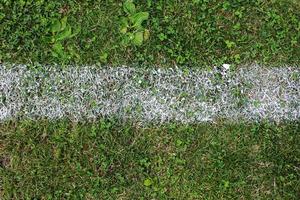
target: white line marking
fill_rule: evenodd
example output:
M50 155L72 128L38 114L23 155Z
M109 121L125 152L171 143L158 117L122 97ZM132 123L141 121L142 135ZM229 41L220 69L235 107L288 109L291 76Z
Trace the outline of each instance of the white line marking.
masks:
M61 70L58 66L44 66L34 69L24 65L8 65L0 64L0 121L29 118L33 119L46 118L53 119L68 118L75 121L82 120L91 120L103 117L115 117L121 120L130 119L141 123L153 122L160 123L172 121L187 123L214 121L220 118L232 121L241 120L249 121L266 120L276 121L287 120L300 120L300 69L295 67L269 68L258 66L245 67L230 73L229 64L209 71L197 70L184 70L176 68L164 69L142 69L126 67L102 68L94 66L69 67Z

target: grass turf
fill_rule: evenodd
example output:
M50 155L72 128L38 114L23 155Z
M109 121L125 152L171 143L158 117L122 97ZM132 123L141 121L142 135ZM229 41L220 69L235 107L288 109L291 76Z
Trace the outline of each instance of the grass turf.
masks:
M73 123L66 121L51 122L47 121L25 121L21 122L9 122L1 125L0 144L1 166L0 170L1 182L1 199L218 199L298 199L300 192L300 146L299 123L290 123L278 125L264 123L256 124L224 124L220 122L216 124L192 125L178 125L170 124L159 127L140 128L133 125L123 125L109 121L102 121L91 123Z
M75 124L67 121L44 121L28 122L6 122L0 125L0 199L7 199L218 199L298 199L300 194L300 147L299 122L277 125L265 124L230 124L168 125L143 129L130 125L122 125L108 121ZM210 0L170 1L134 0L138 12L142 11L149 13L149 18L143 22L143 27L149 30L151 38L140 45L125 42L128 35L120 33L122 18L127 16L124 10L122 1L112 0L59 1L29 0L1 0L0 5L0 62L27 63L91 64L98 63L112 65L135 64L168 66L181 65L197 67L227 63L239 64L257 62L269 65L300 64L300 5L298 0ZM53 31L57 21L66 23L64 30ZM136 29L128 29L129 33L135 33Z
M85 64L102 63L112 65L128 64L163 65L169 66L180 65L199 67L215 64L230 63L245 63L254 62L265 63L269 65L298 64L300 60L300 2L296 0L209 0L170 1L134 0L137 12L143 11L149 13L149 19L143 22L143 28L150 30L150 38L139 46L131 44L124 45L124 41L128 35L120 33L120 29L122 22L122 17L127 16L123 8L122 1L112 0L87 0L83 1L59 0L50 1L38 0L22 0L16 1L6 0L0 2L0 61L5 62L30 63L34 62L68 64L72 63ZM55 21L67 19L65 32L52 32ZM130 34L138 30L129 30Z

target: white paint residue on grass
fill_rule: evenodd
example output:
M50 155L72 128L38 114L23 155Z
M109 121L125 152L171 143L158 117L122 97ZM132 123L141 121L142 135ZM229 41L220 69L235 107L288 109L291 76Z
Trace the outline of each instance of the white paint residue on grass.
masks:
M210 71L197 70L193 69L189 71L176 68L172 69L142 69L125 67L105 68L94 66L60 68L56 66L45 66L35 70L24 65L6 66L2 64L0 68L0 121L27 118L33 119L46 118L53 119L68 118L75 121L82 120L91 120L103 117L115 117L121 120L132 120L144 123L150 122L161 123L172 121L176 121L184 123L190 123L212 121L222 118L232 121L241 120L249 121L266 120L276 121L287 120L299 120L300 116L300 73L298 68L287 67L281 68L264 68L260 66L245 67L235 71L231 70L229 64L224 64L220 69L216 68Z

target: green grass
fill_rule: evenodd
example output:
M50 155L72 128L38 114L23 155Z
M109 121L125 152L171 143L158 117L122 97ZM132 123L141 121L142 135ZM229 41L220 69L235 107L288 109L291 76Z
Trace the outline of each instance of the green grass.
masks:
M290 123L278 125L262 123L258 124L212 124L188 126L171 124L158 127L139 128L133 125L123 125L109 121L101 121L93 123L73 123L66 121L41 121L35 122L10 122L1 125L0 142L0 154L1 160L0 177L1 199L290 199L298 199L300 192L300 146L299 123Z
M37 62L41 63L78 64L92 64L99 63L112 65L129 64L171 66L175 64L197 67L209 66L222 63L234 63L239 64L256 62L270 65L293 64L299 64L300 58L300 3L296 0L189 0L185 1L141 0L134 0L137 12L145 12L149 13L149 18L143 22L143 28L150 31L150 38L141 45L135 45L131 43L124 45L126 35L120 33L122 17L127 16L123 8L122 1L112 0L86 0L82 1L60 0L47 1L41 0L2 0L0 4L0 62L27 63ZM59 43L55 43L53 38L57 38L58 32L51 32L52 24L66 17L71 31ZM133 29L128 32L134 32L137 30Z
M215 124L181 125L168 124L156 127L141 128L134 125L116 123L112 121L102 121L91 123L74 123L67 121L35 121L9 122L0 124L0 199L249 199L299 199L300 191L300 122L294 122L277 125L264 123L256 124L228 124L219 122ZM114 0L51 0L0 0L0 62L22 63L63 64L78 64L135 65L184 66L201 68L224 63L241 64L257 62L268 65L300 64L300 4L298 0L176 0L170 1L156 0L133 0L136 9L131 5L124 9L124 1ZM134 13L143 13L144 21L138 26L133 25L138 19L133 19Z

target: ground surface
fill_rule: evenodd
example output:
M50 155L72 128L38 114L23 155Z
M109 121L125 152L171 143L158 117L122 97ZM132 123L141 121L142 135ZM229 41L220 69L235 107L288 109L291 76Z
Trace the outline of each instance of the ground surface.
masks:
M232 199L298 199L300 191L299 181L300 177L300 146L299 123L275 125L263 123L257 124L239 124L233 125L221 123L191 126L170 124L159 127L140 128L132 125L119 125L112 121L103 121L85 124L81 123L74 124L67 121L50 122L44 121L31 122L6 123L2 125L0 138L1 146L1 166L0 170L1 180L1 199L63 199Z
M135 0L133 5L130 1L104 0L65 1L23 0L0 0L0 108L1 116L16 112L12 118L0 121L0 199L285 199L300 199L300 139L299 108L297 100L299 92L300 34L300 4L298 0L201 0L173 1ZM144 124L116 119L95 119L89 122L64 120L50 120L48 115L36 115L35 109L44 114L46 108L54 110L58 108L46 101L67 105L73 92L79 103L75 104L74 115L82 108L83 104L92 109L96 104L85 96L101 87L105 92L103 98L95 97L100 103L106 98L118 104L110 87L123 87L129 84L115 83L113 78L100 83L96 81L97 74L91 73L96 79L82 79L87 73L64 73L73 68L66 68L66 64L74 64L82 70L95 63L117 67L125 65L135 69L146 65L138 74L138 79L130 79L137 93L128 92L142 97L150 83L157 88L164 87L166 92L155 93L161 97L174 96L178 104L190 106L199 91L196 87L189 93L187 79L195 80L197 73L190 77L194 69L213 71L217 65L218 73L214 74L212 88L202 91L213 100L223 100L224 89L230 85L222 67L224 63L231 63L230 73L239 80L246 80L255 86L247 95L242 94L244 87L249 85L242 81L231 90L226 91L236 99L233 111L244 108L248 100L255 97L258 101L252 102L254 107L272 105L269 109L270 113L281 113L276 123L264 119L247 122L234 118L230 122L218 116L214 122L185 124L168 122L160 125ZM150 69L159 69L174 72L172 84L155 84L160 81L154 77L150 82L147 78ZM241 65L257 62L266 68L249 71L256 72L261 79L243 74L239 76ZM24 68L5 68L9 63L27 64L25 76L19 76ZM272 79L259 72L272 66L282 66L266 70L273 71ZM203 87L206 82L196 81L193 85ZM99 85L91 91L87 86L93 86L92 82ZM296 69L292 74L283 72L291 68ZM24 113L31 117L37 121L26 120ZM159 67L174 68L177 64L181 68L174 70ZM66 116L70 116L69 107L66 105ZM181 86L174 90L173 81ZM56 65L58 71L49 73L48 69L53 70ZM60 84L61 79L71 87ZM62 73L70 78L59 78ZM267 91L272 91L269 96L263 95ZM169 76L162 73L167 81ZM80 80L85 83L78 87ZM145 114L153 116L144 109ZM113 74L106 72L109 77Z
M141 21L141 26L137 27L130 23L130 16L127 10L123 8L122 1L112 0L72 1L47 1L41 0L35 1L31 0L23 1L0 0L0 60L8 62L29 63L35 62L46 63L72 63L89 64L100 63L112 65L135 64L167 66L182 65L198 68L226 63L252 63L256 61L270 65L289 64L300 64L300 3L296 0L209 0L169 1L135 0L136 13L143 12L149 15L147 19L140 16L137 21ZM129 39L139 32L144 33L146 28L148 40L140 43L142 38L141 34L133 41ZM57 26L58 22L63 23L62 27Z

